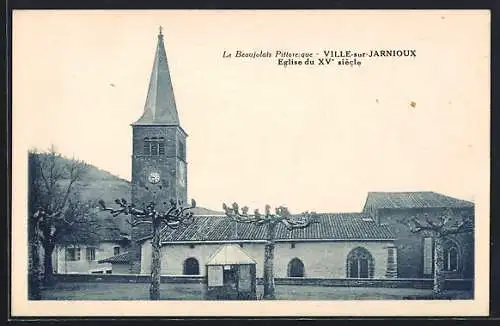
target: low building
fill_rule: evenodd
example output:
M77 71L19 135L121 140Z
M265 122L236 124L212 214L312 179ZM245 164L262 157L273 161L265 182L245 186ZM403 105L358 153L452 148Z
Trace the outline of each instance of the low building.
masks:
M444 271L447 279L474 279L474 203L432 192L369 192L362 213L323 213L318 215L318 222L303 229L288 230L280 223L277 228L274 261L274 277L301 277L338 279L349 278L400 278L419 279L432 277L434 265L434 239L432 234L411 232L407 222L414 217L438 218L446 210L468 222L462 233L448 236L444 239ZM256 276L260 279L263 275L264 251L266 240L266 226L236 223L230 218L223 215L197 216L192 224L173 230L164 227L161 234L161 274L169 276L188 275L205 277L207 260L222 246L235 243L256 262ZM140 274L151 274L151 236L137 240L141 251ZM135 264L134 255L128 254L101 260L124 272L126 263Z
M97 261L99 262L97 263L102 264L111 265L111 272L109 273L116 274L130 274L130 265L132 261L132 257L131 253L127 252L123 252L125 253L120 254Z
M130 242L130 238L128 234L121 233L119 228L115 227L105 227L98 230L99 240L92 244L68 244L56 246L53 253L53 259L54 273L59 274L78 274L97 273L101 274L106 273L112 273L113 265L107 262L101 263L101 260L118 255L128 250Z
M447 278L462 279L473 279L474 272L474 203L433 192L369 192L362 212L372 217L378 225L390 227L396 236L395 244L398 252L398 277L405 278L432 278L434 263L433 246L434 241L431 234L425 233L416 234L411 232L407 225L410 218L417 216L421 218L426 214L429 218L434 219L447 208L453 216L460 216L468 222L468 226L463 233L448 236L445 240L444 268Z
M396 276L395 268L397 259L394 247L394 235L389 227L377 225L373 219L361 213L338 213L336 214L319 214L319 222L304 229L287 230L283 225L278 225L276 232L276 242L274 260L275 277L369 278L383 278ZM205 276L205 266L209 258L223 245L232 243L238 245L257 262L257 277L263 277L263 269L266 226L259 226L251 224L239 224L224 216L198 216L193 223L186 227L173 230L164 229L162 233L161 275L198 275ZM141 274L149 274L151 266L151 242L149 237L141 240Z

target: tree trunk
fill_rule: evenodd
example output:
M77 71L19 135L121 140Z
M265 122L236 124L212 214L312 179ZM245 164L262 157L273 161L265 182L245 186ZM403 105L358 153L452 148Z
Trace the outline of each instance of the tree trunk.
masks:
M160 256L161 252L160 235L160 223L156 221L153 221L153 226L152 249L151 274L150 296L150 300L160 300L160 293L161 271L161 261Z
M265 246L264 267L264 294L263 298L268 300L272 300L276 299L275 294L275 286L273 270L274 249L275 245L274 237L275 235L275 230L276 224L272 223L268 224L267 241Z
M435 238L434 257L435 255L434 266L434 276L433 291L434 295L438 296L442 294L444 287L445 280L443 271L444 267L444 259L443 255L444 255L443 241L440 236L436 236Z
M29 247L29 256L29 273L28 277L29 283L29 300L41 300L41 275L40 252L40 244L35 234L30 240Z
M53 283L53 271L52 254L54 250L54 245L50 243L44 243L44 283L45 285L49 285Z

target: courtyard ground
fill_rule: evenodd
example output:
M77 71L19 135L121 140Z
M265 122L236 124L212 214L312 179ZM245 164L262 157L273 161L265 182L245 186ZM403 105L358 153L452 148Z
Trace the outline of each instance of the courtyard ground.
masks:
M276 285L276 296L278 300L391 300L414 299L429 299L433 290L420 289L392 288L335 287L295 285ZM111 283L99 282L77 283L67 283L59 282L52 287L44 290L42 296L43 300L149 300L149 283ZM161 300L203 300L204 284L166 283L161 285ZM446 298L468 300L473 299L472 293L468 291L449 291L445 293ZM263 292L263 286L257 286L257 294L259 298Z

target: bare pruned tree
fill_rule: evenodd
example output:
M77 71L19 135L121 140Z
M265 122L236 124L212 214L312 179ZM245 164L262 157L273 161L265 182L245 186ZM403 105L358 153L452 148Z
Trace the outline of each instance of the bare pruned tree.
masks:
M267 226L264 260L264 299L271 300L276 299L275 294L275 286L273 268L274 253L276 232L276 228L278 224L282 224L288 230L308 228L312 223L318 223L317 214L314 212L305 212L297 216L293 216L286 207L282 206L275 208L275 213L271 212L271 205L266 205L263 215L258 209L255 209L253 214L248 214L249 208L245 206L240 209L238 203L233 203L231 207L227 206L224 202L223 207L226 215L239 223L247 223L259 226Z
M43 280L47 283L51 283L53 273L52 254L56 245L68 241L86 242L95 240L95 217L91 210L93 206L90 202L86 203L81 200L79 192L76 186L77 182L81 180L86 171L87 165L82 161L64 159L52 146L47 153L40 153L33 151L29 152L29 227L32 260L34 270L40 269L38 255L40 251L40 244L43 249Z
M119 207L115 209L106 206L103 200L98 201L102 210L110 212L115 218L121 214L128 216L127 222L133 227L143 224L150 224L152 232L152 250L151 273L150 296L150 300L160 300L161 264L160 253L161 255L161 230L165 227L175 229L183 225L190 225L194 220L193 213L188 210L196 207L196 201L193 199L190 206L183 206L183 202L172 200L169 201L170 207L165 211L160 211L156 209L157 204L154 202L144 203L142 208L138 208L133 204L127 202L124 198L114 200Z
M472 231L472 217L470 214L463 212L454 213L450 208L445 209L435 217L425 213L414 216L407 221L398 221L407 225L411 233L422 233L430 235L434 240L434 256L433 293L438 296L441 295L444 289L445 278L444 267L444 242L446 237L463 233L467 233Z

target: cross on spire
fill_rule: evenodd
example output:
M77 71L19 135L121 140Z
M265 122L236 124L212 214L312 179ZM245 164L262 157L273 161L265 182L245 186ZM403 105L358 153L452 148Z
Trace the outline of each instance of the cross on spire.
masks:
M159 35L162 35L162 31L163 29L161 25L159 27Z

